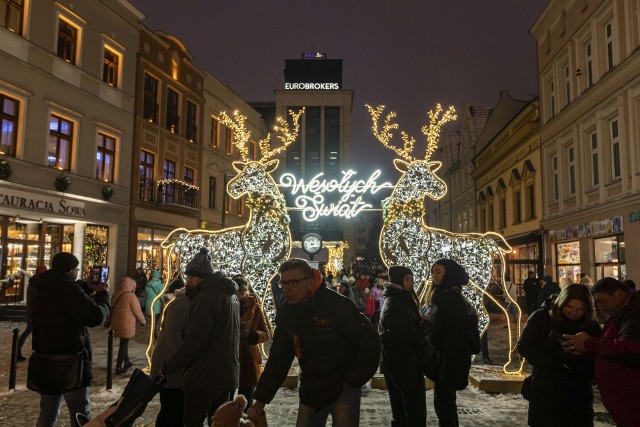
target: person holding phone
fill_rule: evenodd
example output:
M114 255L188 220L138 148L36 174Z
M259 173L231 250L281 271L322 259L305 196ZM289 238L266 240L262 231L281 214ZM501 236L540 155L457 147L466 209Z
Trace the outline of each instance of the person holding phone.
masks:
M530 316L523 330L517 346L518 352L534 367L529 389L524 391L529 401L528 422L530 426L593 426L593 393L592 389L593 365L591 358L565 352L562 345L562 334L575 334L585 332L592 336L599 336L603 333L595 319L594 303L588 287L578 284L572 284L562 290L556 298L552 298Z

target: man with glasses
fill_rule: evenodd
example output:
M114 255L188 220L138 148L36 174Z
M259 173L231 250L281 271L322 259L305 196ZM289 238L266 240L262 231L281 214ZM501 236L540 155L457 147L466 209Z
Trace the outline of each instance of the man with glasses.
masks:
M293 258L282 264L279 271L281 276L279 285L282 290L285 302L277 313L275 333L268 360L254 394L255 404L248 410L249 418L258 419L263 415L264 408L273 398L289 372L294 356L298 359L300 370L299 392L300 400L296 427L324 425L330 413L335 427L357 427L359 423L361 388L374 374L378 365L381 349L378 334L373 326L352 301L322 286L323 279L319 271L311 267L305 259Z

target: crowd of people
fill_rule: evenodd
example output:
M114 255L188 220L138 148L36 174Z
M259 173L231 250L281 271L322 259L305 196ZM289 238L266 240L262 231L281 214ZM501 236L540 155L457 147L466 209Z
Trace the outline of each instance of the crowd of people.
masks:
M297 358L299 370L299 404L296 426L324 426L331 415L334 426L359 426L362 390L380 367L386 383L393 426L425 426L427 418L425 376L434 382L434 406L439 426L458 426L456 392L467 387L473 353L478 351L472 338L478 322L461 292L470 279L463 267L451 259L436 260L431 267L431 285L423 302L416 296L412 270L404 266L364 268L325 277L304 259L292 258L282 264L272 286L277 309L274 329L268 322L257 295L244 275L214 271L208 251L203 247L186 265L184 282L171 283L172 299L164 299L160 272L153 270L149 279L143 270L121 279L111 296L108 283L77 281L78 259L68 252L54 255L50 270L41 269L30 281L28 289L29 326L33 329L32 352L29 357L28 387L40 394L40 415L36 426L55 426L63 397L71 414L79 413L88 420L91 416L89 397L92 352L87 328L107 324L120 340L115 372L123 375L131 366L127 346L138 325L143 325L153 316L159 319L151 361L151 375L166 376L156 421L157 426L237 426L247 418L259 425L265 420L265 408L273 399ZM590 279L558 286L547 275L540 282L532 271L523 285L529 316L516 347L518 351L533 367L532 375L525 380L522 393L529 402L528 423L532 426L593 426L593 384L597 384L604 404L618 426L640 426L636 408L640 401L640 297L633 282L625 283L608 277L593 283ZM259 345L272 339L264 370ZM81 425L72 415L71 425Z

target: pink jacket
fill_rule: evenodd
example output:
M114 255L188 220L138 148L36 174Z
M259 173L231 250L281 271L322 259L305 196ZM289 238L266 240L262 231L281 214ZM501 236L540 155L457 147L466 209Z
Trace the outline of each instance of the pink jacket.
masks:
M114 332L114 337L119 338L132 338L135 336L136 324L136 319L142 326L146 323L139 301L134 292L136 285L135 281L129 277L124 277L120 280L118 291L112 295L111 304L112 313L111 324L111 328Z

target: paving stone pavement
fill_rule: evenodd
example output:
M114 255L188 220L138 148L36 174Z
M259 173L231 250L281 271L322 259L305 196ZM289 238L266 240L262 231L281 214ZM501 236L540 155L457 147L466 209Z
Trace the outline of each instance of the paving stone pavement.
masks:
M27 362L18 363L16 391L8 391L11 342L13 328L24 329L25 323L0 322L0 427L11 426L34 426L37 418L39 397L36 393L25 389ZM470 386L458 394L459 417L461 426L526 426L527 404L519 394L489 394ZM107 328L98 327L90 330L93 350L94 370L94 382L91 388L91 402L94 415L111 405L119 396L127 382L129 375L114 375L112 390L106 390ZM373 389L364 392L362 401L360 425L364 427L390 426L391 413L386 390ZM281 389L266 410L270 426L286 427L295 425L298 401L298 389ZM497 363L502 363L506 357L503 353L506 343L505 333L502 329L504 318L493 316L490 332L491 358ZM139 327L136 337L130 341L129 351L134 367L146 367L145 349L149 331L148 327ZM151 401L143 415L136 421L135 426L153 426L159 407L159 397ZM594 407L597 414L595 426L613 425L597 395ZM437 418L433 409L433 392L427 390L428 426L437 426ZM63 402L57 426L70 426L68 412ZM30 349L30 338L25 345L25 350ZM117 354L118 339L113 353Z

